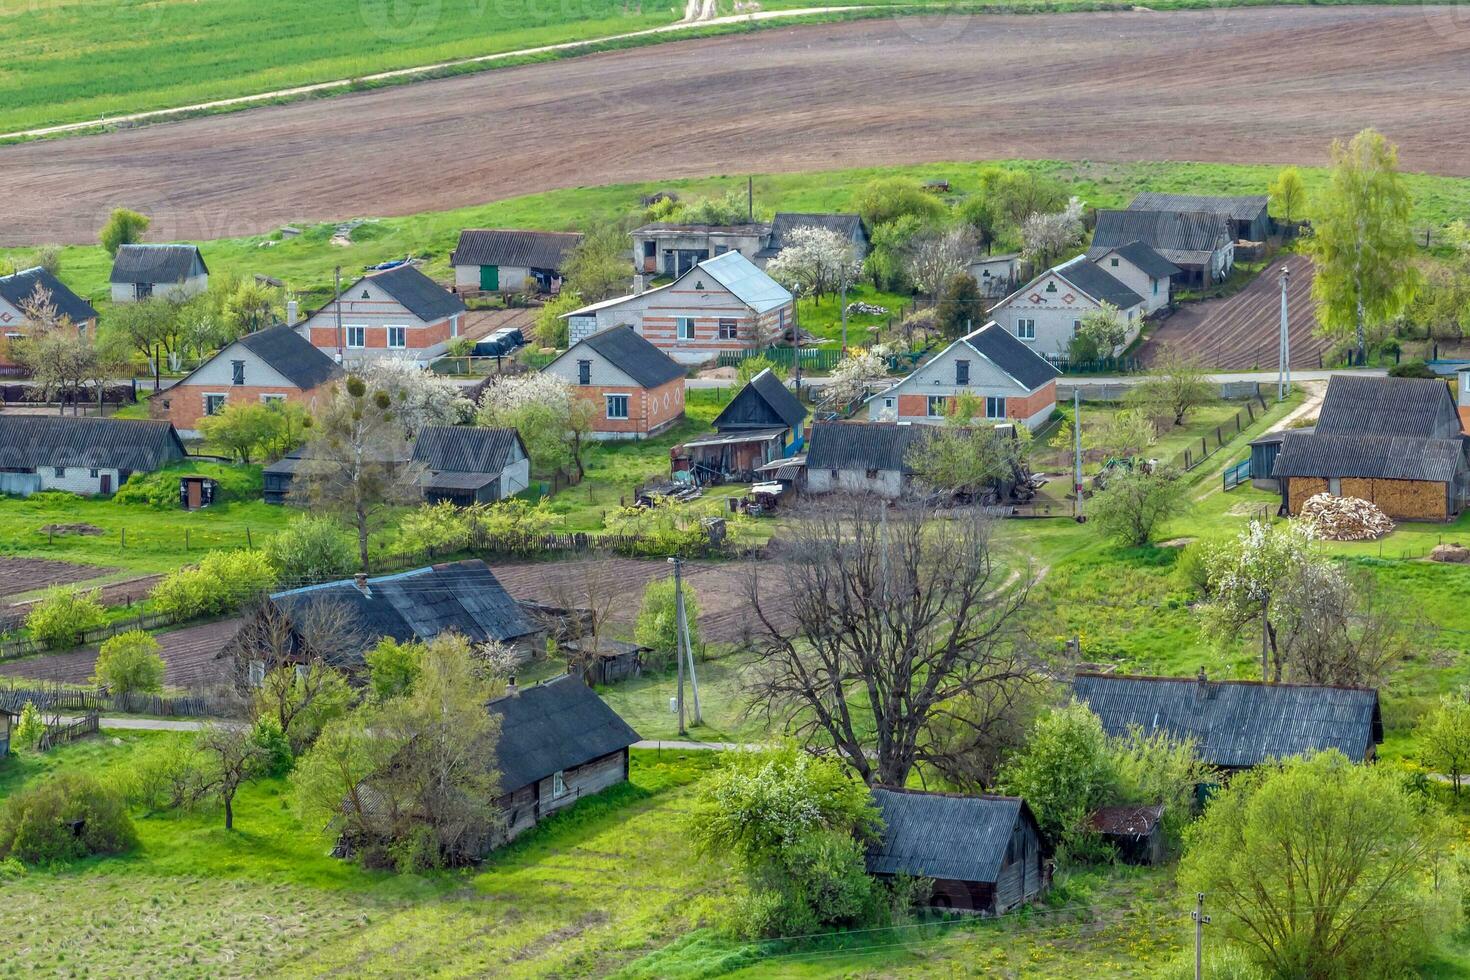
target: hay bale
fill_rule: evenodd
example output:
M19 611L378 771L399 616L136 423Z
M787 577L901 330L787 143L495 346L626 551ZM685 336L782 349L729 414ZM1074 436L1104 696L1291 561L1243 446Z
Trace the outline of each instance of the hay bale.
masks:
M1457 543L1448 543L1436 546L1429 555L1431 561L1447 563L1470 564L1470 549Z
M1346 541L1372 540L1384 536L1394 529L1394 524L1381 509L1369 501L1354 497L1318 493L1304 501L1300 517L1311 522L1318 536L1327 540Z

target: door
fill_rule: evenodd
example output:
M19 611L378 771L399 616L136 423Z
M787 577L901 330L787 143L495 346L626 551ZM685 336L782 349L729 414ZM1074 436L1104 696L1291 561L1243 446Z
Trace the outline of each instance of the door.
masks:
M110 473L104 473L100 475L100 493L104 495L112 493L112 477Z
M187 485L187 509L192 510L196 510L200 508L202 503L201 497L202 485L199 481L190 480Z
M480 268L480 289L487 291L498 291L499 287L499 283L498 266L492 265L482 265Z

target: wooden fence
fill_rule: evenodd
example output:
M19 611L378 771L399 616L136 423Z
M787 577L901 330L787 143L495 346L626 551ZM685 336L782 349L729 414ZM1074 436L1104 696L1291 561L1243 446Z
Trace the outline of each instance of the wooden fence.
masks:
M7 699L19 704L30 702L43 711L60 712L71 711L89 714L124 713L184 717L222 717L234 714L234 706L229 703L197 695L169 696L158 694L114 694L105 690L60 686L30 687L0 686Z
M91 714L68 725L48 728L38 741L37 747L39 751L45 752L57 746L79 740L89 735L99 734L100 728L100 720L98 714Z
M1259 414L1264 414L1268 409L1267 403L1259 392L1241 408L1232 419L1216 427L1213 432L1201 437L1198 444L1189 446L1180 452L1170 463L1173 467L1188 472L1207 460L1253 423Z
M150 630L174 624L174 618L159 614L140 614L130 618L113 622L78 634L75 645L81 646L104 641L119 634L133 630ZM0 661L47 652L45 648L27 636L0 642ZM24 623L22 617L18 620L6 620L6 628L17 628Z

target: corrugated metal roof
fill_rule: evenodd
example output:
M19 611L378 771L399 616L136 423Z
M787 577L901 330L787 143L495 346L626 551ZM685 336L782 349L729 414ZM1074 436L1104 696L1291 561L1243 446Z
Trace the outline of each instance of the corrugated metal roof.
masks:
M501 718L501 729L495 751L501 793L509 793L540 780L627 748L638 741L640 735L577 677L565 675L492 702L487 708Z
M8 276L0 277L0 298L24 313L23 306L30 303L38 285L50 295L50 302L59 314L78 324L97 317L96 310L48 271L39 266L20 271Z
M499 475L510 463L526 456L524 444L514 428L487 428L472 426L436 426L424 426L415 439L412 458L437 474L448 472L491 475Z
M808 470L857 469L897 470L903 473L911 473L907 458L910 447L917 441L928 437L931 433L929 426L870 422L833 422L813 424L807 456Z
M412 265L404 264L385 271L372 273L359 282L370 281L381 288L421 320L431 321L449 317L466 311L466 307L459 297L440 286Z
M1379 377L1352 375L1332 375L1316 425L1317 432L1348 435L1360 433L1429 438L1448 438L1459 435L1460 424L1449 385L1440 380Z
M293 384L305 392L343 373L332 357L316 347L297 333L295 328L279 324L241 337L238 341L254 354Z
M776 255L787 243L785 239L793 229L811 227L833 231L856 242L867 243L867 233L860 216L852 213L811 213L777 212L771 225L766 247L759 252L762 257Z
M1330 434L1319 431L1314 433L1288 432L1272 467L1272 477L1372 478L1452 483L1466 466L1466 445L1462 439L1429 439L1398 436Z
M196 260L204 269L202 256L196 246L185 244L128 244L120 246L113 263L109 282L123 284L180 283L188 278Z
M595 351L645 389L655 388L686 376L687 370L667 354L641 336L629 326L621 325L597 333L581 341L563 356L574 359L576 349L584 345Z
M1127 310L1143 303L1143 298L1119 280L1082 254L1049 270L1099 303L1106 302L1122 310ZM1030 285L1019 291L1024 293Z
M1220 196L1144 192L1137 195L1128 206L1128 210L1159 211L1203 212L1218 214L1235 221L1254 221L1268 209L1268 195Z
M185 449L173 425L166 421L0 414L0 468L31 469L46 467L80 467L150 472L186 456Z
M869 850L866 863L870 874L898 874L963 881L996 882L1013 834L1023 819L1029 819L1029 811L1021 798L992 796L968 797L874 788L871 792L885 825L880 841Z
M1060 371L1026 344L1013 336L1004 328L992 321L961 339L964 343L977 353L989 360L1029 391L1039 388L1060 375Z
M1078 673L1073 684L1074 695L1097 714L1109 735L1122 736L1135 725L1147 733L1166 731L1173 737L1195 739L1200 759L1222 768L1247 768L1267 761L1336 747L1352 760L1362 760L1370 746L1383 740L1377 690L1326 686Z
M1113 248L1140 241L1152 248L1168 261L1177 265L1198 265L1206 263L1214 252L1229 245L1233 240L1227 219L1220 215L1203 212L1099 210L1089 257L1096 258Z
M696 277L702 273L712 277L737 298L757 313L764 313L793 302L791 293L737 251L729 251L700 263L682 278Z
M461 231L457 246L451 256L451 265L486 265L558 270L566 254L583 239L581 233L490 229L466 229Z

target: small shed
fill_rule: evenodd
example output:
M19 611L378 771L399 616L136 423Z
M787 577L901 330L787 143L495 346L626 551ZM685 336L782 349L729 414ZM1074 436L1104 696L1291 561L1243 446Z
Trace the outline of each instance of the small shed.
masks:
M16 692L0 692L0 759L8 756L12 730L18 725L23 704Z
M180 504L185 510L198 510L208 506L215 502L218 489L218 480L202 475L185 475L180 478L179 490Z
M286 503L296 474L303 462L303 451L297 450L263 468L263 501L268 504L282 505Z
M1161 821L1165 806L1161 803L1152 805L1103 807L1091 814L1088 824L1091 829L1116 848L1120 857L1125 863L1147 865L1163 863L1165 852Z
M584 679L594 685L608 685L640 675L644 656L650 648L621 640L600 639L597 650L584 671ZM562 649L573 655L582 653L579 641L570 641L562 645ZM575 673L574 661L581 658L574 656L569 658L568 673Z

